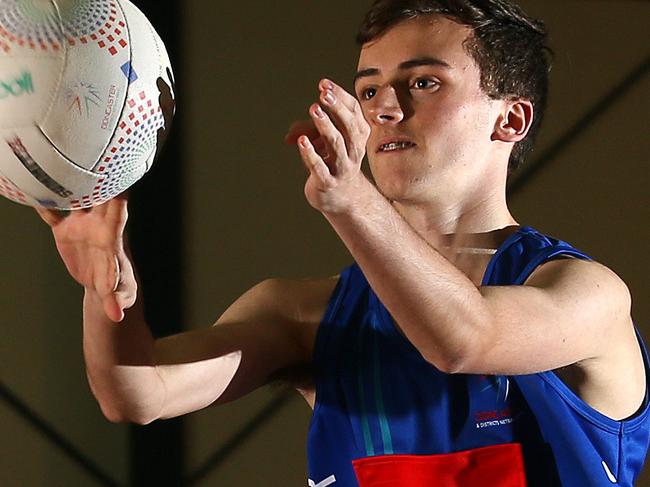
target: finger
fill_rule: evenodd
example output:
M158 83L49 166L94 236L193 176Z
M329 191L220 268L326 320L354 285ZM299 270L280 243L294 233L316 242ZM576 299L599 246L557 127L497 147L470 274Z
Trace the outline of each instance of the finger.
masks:
M319 81L319 89L321 94L327 92L327 91L332 92L337 101L350 111L355 111L355 108L358 104L356 97L349 93L343 87L326 78Z
M360 161L365 154L365 149L370 131L368 124L364 117L358 102L350 96L343 90L339 88L338 93L331 90L322 91L320 95L320 100L327 112L333 120L334 124L338 127L344 137L349 157L356 161ZM345 94L344 101L340 97L341 92Z
M316 152L323 160L327 165L331 160L332 156L329 151L326 143L323 138L319 136L316 140L310 140L311 144ZM309 172L310 168L305 165L305 169ZM298 144L298 142L295 143Z
M307 136L317 152L323 159L327 159L329 156L327 149L327 145L316 128L312 120L303 120L295 122L290 126L288 134L285 137L285 142L291 145L295 145L298 143L298 139L302 136Z
M311 120L302 120L294 122L289 128L287 134L285 137L285 142L292 145L297 144L298 138L303 135L304 135L310 138L312 142L319 137L319 133Z
M310 114L318 130L328 147L327 151L330 156L327 161L331 171L334 175L338 174L343 168L344 162L349 156L345 138L332 121L329 115L324 111L320 105L314 104L310 109Z
M124 254L123 258L125 262L123 266L121 266L121 279L115 294L117 295L121 308L126 309L131 307L135 304L137 296L137 281L135 277L133 268L130 264L127 257Z
M133 290L124 288L121 286L116 292L109 295L104 299L104 308L107 315L113 322L119 322L123 320L126 310L130 308L135 304L136 298L136 294Z
M137 295L136 289L132 289L128 287L124 286L120 286L114 294L119 307L122 311L132 307L135 303Z
M304 164L313 176L321 183L320 185L324 188L331 187L335 181L331 173L329 168L315 150L308 137L301 136L298 142L299 151Z
M115 292L111 293L103 298L104 308L106 314L113 322L119 322L123 320L125 312L125 310L130 308L135 304L137 293L132 289L128 289L125 285L120 284Z
M98 294L103 298L114 293L118 288L120 281L120 266L117 256L102 250L100 254L91 257L96 262L96 266L93 277L93 285Z
M121 276L121 268L119 260L117 256L113 256L114 258L114 266L110 268L114 271L114 275L112 283L112 292L116 292L120 284ZM109 279L112 277L109 274ZM112 282L109 280L109 284Z
M109 319L114 322L118 323L122 321L124 317L123 311L118 303L115 295L111 294L103 298L102 302L103 306L104 312Z
M130 308L135 304L137 297L137 282L135 278L133 267L130 263L126 254L121 254L116 257L119 270L119 278L113 291L105 299L105 309L108 315L113 321L118 322L123 319L125 310Z
M330 160L332 156L328 150L328 146L325 140L320 136L315 140L310 140L315 149L317 153L326 163Z

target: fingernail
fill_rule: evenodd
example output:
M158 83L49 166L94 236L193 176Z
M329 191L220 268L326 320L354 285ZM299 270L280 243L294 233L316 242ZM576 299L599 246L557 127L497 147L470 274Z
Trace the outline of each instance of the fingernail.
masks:
M317 105L314 110L315 115L319 118L323 119L325 117L325 113L320 106L321 105Z
M322 83L322 87L326 90L333 90L334 88L333 83L330 81L326 79L324 79Z
M326 91L323 97L325 103L326 102L328 104L335 104L336 100L336 99L334 95L331 91Z
M304 136L300 138L298 142L299 142L300 146L306 149L309 148L310 142L309 144L309 139L305 136Z

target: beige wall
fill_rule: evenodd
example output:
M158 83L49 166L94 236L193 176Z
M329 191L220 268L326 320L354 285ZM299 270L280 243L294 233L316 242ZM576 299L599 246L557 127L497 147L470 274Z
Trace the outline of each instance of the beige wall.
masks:
M112 425L103 419L87 386L81 351L81 289L67 277L63 264L59 262L49 231L33 210L2 200L0 204L0 266L2 273L0 284L0 315L2 334L0 341L0 381L50 423L95 462L119 480L126 481L127 467L127 440L125 427ZM39 486L93 486L91 480L2 401L0 401L0 484L8 487Z
M340 2L345 11L332 2L307 2L295 0L283 2L281 11L271 2L245 1L207 13L201 1L187 2L188 21L195 27L187 36L186 74L202 96L187 100L189 133L195 135L187 156L188 220L188 323L199 327L210 323L239 294L266 277L325 276L335 274L350 260L347 252L323 218L308 206L303 195L305 172L294 148L282 143L291 120L304 118L317 93L316 84L325 75L344 82L351 80L356 66L355 31L368 2ZM297 396L280 416L251 439L200 486L265 484L264 479L283 478L286 485L306 485L304 442L310 410ZM205 411L189 418L188 424L193 440L188 441L190 466L196 466L266 403L274 392L261 391L222 410Z
M283 1L281 9L268 2L248 0L227 3L186 0L185 54L175 65L184 88L178 103L186 121L186 239L188 252L185 279L189 298L186 318L189 327L209 326L231 301L255 283L269 276L323 276L335 273L350 260L346 251L322 217L308 207L301 192L305 173L294 150L281 143L289 122L305 115L307 106L314 100L316 82L323 75L347 83L357 65L353 36L362 13L370 2L327 2ZM0 378L116 478L125 482L127 469L126 428L105 423L89 393L84 377L80 346L80 291L66 276L46 230L30 210L0 200L0 260L5 277L0 282L0 314L3 324L0 345ZM650 339L650 307L647 303L648 185L649 152L647 130L649 80L648 76L511 200L514 212L520 220L578 245L622 275L633 290L635 319ZM650 4L631 0L601 1L527 1L521 2L549 22L556 55L551 106L537 154L542 152L647 55L647 26ZM310 409L296 397L199 486L306 485L304 443ZM37 435L4 404L0 403L0 478L5 486L92 486L83 473ZM278 392L263 390L235 404L189 416L189 467L197 466Z

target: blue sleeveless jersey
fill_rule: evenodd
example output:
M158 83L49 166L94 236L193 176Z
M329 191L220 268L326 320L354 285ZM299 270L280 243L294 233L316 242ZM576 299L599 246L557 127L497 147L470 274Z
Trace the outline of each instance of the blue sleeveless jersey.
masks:
M531 486L631 486L642 467L650 441L650 419L647 393L643 409L631 419L617 422L591 408L567 387L553 371L519 376L489 376L442 373L423 359L420 353L396 328L389 313L374 293L357 264L343 271L317 334L313 358L316 387L316 402L308 436L309 485L313 487L374 486ZM540 264L564 256L588 259L586 255L564 242L543 235L528 227L523 227L505 241L488 264L482 285L521 285ZM646 383L650 377L647 352L639 335L646 368ZM500 472L515 471L508 482L500 478Z

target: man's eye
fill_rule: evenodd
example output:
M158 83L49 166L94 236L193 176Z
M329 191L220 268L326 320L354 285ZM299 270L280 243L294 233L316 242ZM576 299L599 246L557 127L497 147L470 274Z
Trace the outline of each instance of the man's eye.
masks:
M361 91L361 98L364 100L369 100L375 96L376 94L376 89L374 88L368 88Z
M422 78L424 79L417 79L414 84L414 87L418 89L427 89L435 87L439 83L431 79Z

